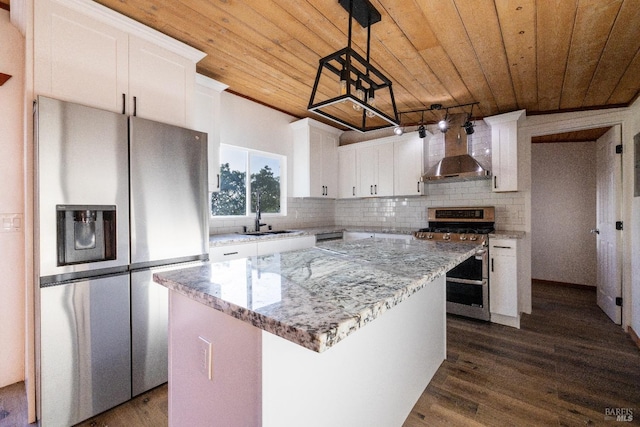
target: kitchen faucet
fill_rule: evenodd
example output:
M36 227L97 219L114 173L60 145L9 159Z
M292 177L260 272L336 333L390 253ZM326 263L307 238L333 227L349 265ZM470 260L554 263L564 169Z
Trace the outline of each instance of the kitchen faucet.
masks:
M260 227L268 224L264 223L261 223L261 217L260 196L260 192L256 190L256 208L255 206L256 213L255 226L255 230L256 232L260 232Z

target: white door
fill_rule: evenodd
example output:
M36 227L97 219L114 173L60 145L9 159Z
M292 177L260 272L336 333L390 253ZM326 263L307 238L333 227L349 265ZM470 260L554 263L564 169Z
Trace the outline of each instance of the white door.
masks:
M616 145L621 143L620 126L614 126L597 141L597 226L596 230L597 236L597 305L617 324L621 324L621 307L616 304L616 299L622 295L621 271L621 262L619 239L620 231L616 230L616 221L620 221L621 166L621 155L616 153Z

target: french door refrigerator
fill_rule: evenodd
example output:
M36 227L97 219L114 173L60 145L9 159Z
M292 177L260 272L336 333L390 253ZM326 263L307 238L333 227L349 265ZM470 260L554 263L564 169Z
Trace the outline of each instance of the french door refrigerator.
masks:
M153 282L151 277L155 269L168 269L208 259L207 161L206 134L186 129L40 96L36 111L36 251L39 279L36 299L38 316L37 327L38 416L42 426L73 425L167 381L167 290Z

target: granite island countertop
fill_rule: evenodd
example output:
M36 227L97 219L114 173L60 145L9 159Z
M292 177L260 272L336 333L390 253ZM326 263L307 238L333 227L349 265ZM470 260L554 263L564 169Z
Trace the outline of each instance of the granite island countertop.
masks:
M333 241L320 244L314 248L220 262L154 274L154 280L170 289L252 325L317 352L322 352L400 303L476 252L481 247L470 244L443 243L418 240L407 241L388 239L365 239L347 242Z

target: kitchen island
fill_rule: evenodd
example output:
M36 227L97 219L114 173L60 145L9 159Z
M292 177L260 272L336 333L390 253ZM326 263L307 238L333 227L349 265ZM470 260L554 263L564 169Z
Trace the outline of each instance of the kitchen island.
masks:
M476 245L381 239L365 239L351 242L334 241L309 249L234 260L156 274L153 279L170 289L170 324L169 425L316 426L401 425L421 393L445 357L445 273L478 250Z

